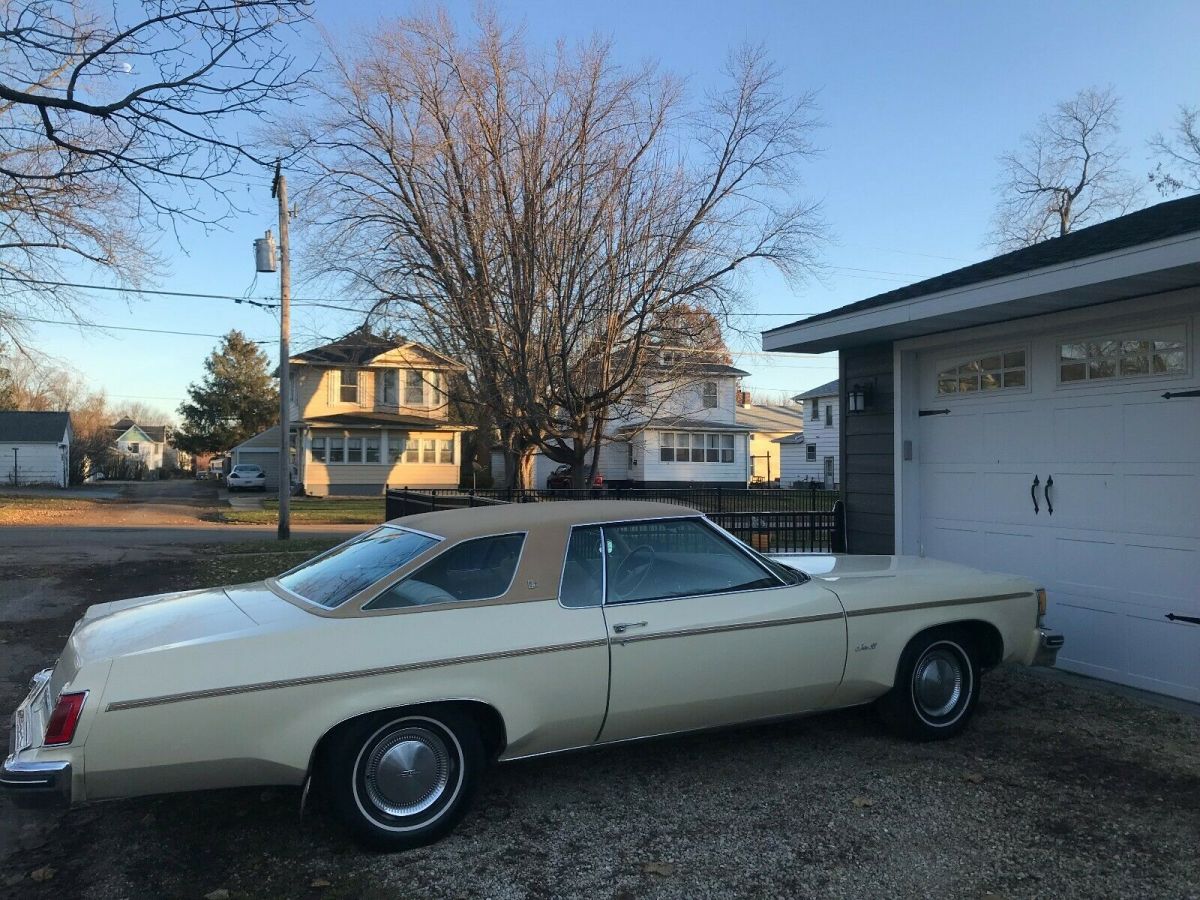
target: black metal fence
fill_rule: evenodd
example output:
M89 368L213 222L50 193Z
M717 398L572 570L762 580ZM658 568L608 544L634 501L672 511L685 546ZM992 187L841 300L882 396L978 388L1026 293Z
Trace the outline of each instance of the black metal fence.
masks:
M602 491L551 491L513 490L472 491L388 489L385 498L385 518L389 520L419 513L460 508L498 505L513 502L537 502L588 499L653 500L691 506L707 514L711 520L761 552L845 552L844 507L833 491L744 490L715 488L711 489L634 489ZM779 506L773 509L747 509L742 505L759 505L757 500L746 495L775 495ZM828 502L826 508L815 508L812 504Z
M424 489L413 492L403 489L396 490L389 488L387 495L413 493L425 497L431 508L455 508L484 505L496 502L544 502L589 499L639 500L675 503L691 507L706 513L745 512L830 511L839 496L837 491L813 488L795 489L747 489L714 487L698 488L630 488L605 486L591 489L490 489L486 490Z

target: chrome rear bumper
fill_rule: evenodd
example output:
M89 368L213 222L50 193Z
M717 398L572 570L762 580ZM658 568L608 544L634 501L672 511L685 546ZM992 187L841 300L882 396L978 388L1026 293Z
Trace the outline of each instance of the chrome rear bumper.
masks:
M24 761L15 753L7 757L0 769L0 787L6 791L16 805L24 807L66 807L70 805L71 791L71 763L63 761Z
M1066 640L1061 633L1039 626L1038 631L1038 646L1031 664L1035 666L1054 667L1058 653Z
M36 752L34 736L45 725L41 709L52 671L47 669L36 674L31 681L29 694L13 714L9 737L9 754L0 767L0 789L4 789L18 806L61 807L70 805L72 786L70 762L61 760L39 760L31 758Z

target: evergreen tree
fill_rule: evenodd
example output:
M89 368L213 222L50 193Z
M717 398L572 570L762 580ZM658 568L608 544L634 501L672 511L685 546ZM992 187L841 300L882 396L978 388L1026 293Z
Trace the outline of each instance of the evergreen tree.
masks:
M223 452L278 422L278 390L271 375L269 357L241 332L234 330L223 338L220 346L210 354L205 363L206 375L200 383L194 383L187 389L191 399L178 408L184 423L174 437L175 447L190 453Z

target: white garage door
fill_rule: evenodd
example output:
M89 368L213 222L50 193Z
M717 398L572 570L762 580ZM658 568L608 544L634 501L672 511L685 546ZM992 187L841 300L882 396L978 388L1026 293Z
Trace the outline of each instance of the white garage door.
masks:
M927 353L920 359L919 478L919 539L924 555L1030 576L1047 586L1051 600L1050 622L1068 635L1059 663L1064 668L1200 702L1200 626L1187 620L1200 620L1200 396L1162 396L1200 389L1193 321L1176 321L1105 334L1077 327L1073 333L1032 337L954 353Z

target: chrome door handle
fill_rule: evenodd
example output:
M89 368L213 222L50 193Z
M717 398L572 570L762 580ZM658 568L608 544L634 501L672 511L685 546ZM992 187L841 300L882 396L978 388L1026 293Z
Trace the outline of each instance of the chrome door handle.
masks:
M645 627L648 623L645 621L638 622L618 623L613 625L613 633L622 634L631 629Z

